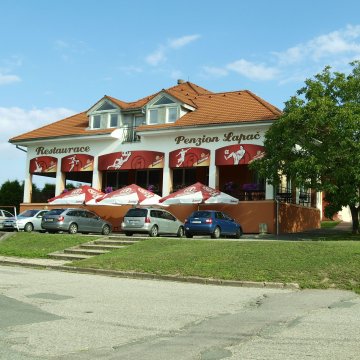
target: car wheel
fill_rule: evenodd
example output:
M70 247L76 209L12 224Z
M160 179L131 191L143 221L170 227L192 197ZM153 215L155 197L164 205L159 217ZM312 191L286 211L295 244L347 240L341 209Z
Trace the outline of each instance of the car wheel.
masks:
M177 237L181 238L184 237L184 228L181 226L180 226L177 232Z
M240 228L238 229L237 230L235 236L235 238L240 239L242 235L242 229Z
M130 232L125 232L125 235L127 236L131 236L134 234Z
M76 234L78 231L78 227L76 223L72 223L72 225L71 223L68 230L69 234Z
M104 225L102 229L102 235L109 235L110 233L110 229L109 225Z
M217 226L214 231L212 235L210 236L215 239L216 239L220 238L221 232L220 228Z
M32 232L34 228L32 223L26 223L24 227L24 231L27 232Z
M149 234L151 238L152 237L157 237L158 235L158 228L155 224L151 229Z
M193 238L193 235L190 233L186 232L185 234L186 238Z
M24 227L24 231L28 232L32 232L34 229L34 227L32 223L26 223Z

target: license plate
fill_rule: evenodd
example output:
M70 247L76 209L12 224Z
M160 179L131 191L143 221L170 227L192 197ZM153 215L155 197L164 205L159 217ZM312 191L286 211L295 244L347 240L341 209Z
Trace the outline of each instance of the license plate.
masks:
M46 220L45 218L45 222L52 222L55 220L51 218L47 218Z
M202 222L198 220L193 220L192 223L199 224Z

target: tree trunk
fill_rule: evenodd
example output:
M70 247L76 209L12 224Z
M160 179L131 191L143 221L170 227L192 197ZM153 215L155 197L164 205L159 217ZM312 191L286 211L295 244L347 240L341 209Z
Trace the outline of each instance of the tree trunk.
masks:
M352 217L352 233L354 234L358 234L359 232L359 207L353 205L349 205Z

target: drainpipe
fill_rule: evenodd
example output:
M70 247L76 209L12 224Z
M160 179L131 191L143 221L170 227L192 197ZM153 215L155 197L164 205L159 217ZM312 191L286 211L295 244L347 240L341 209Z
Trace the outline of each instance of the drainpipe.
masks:
M18 145L16 145L16 148L22 151L27 153L27 150L22 148Z

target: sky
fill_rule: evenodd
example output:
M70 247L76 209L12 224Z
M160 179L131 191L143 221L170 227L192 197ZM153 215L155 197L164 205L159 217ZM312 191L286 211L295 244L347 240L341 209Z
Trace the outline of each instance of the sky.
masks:
M134 101L163 89L176 85L177 79L184 79L214 92L249 90L282 110L286 101L302 87L306 78L311 78L329 64L334 71L349 72L349 62L360 58L360 2L356 0L303 0L299 1L279 0L260 0L251 2L240 0L184 0L180 1L118 0L97 1L91 0L54 1L44 0L0 0L1 17L0 32L0 185L9 180L23 181L26 171L26 154L8 142L10 138L79 112L86 111L106 94L124 101ZM34 176L34 183L41 188L44 183L44 177Z

